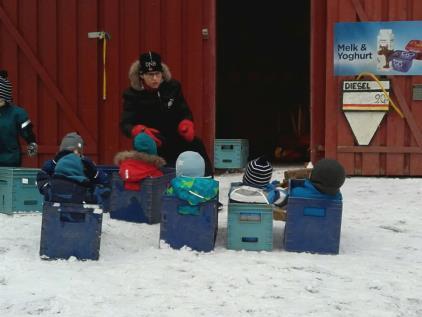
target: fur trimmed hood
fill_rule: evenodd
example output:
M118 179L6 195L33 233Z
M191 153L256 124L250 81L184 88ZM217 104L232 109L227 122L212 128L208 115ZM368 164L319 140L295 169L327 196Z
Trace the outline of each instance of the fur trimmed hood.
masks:
M119 165L120 165L122 161L129 159L137 160L151 164L152 164L159 168L165 166L166 162L163 158L157 155L152 155L145 153L134 151L123 151L117 153L114 158L114 164Z
M128 74L130 82L130 86L134 89L139 91L144 89L142 82L139 77L140 65L140 64L139 60L135 60L137 61L133 62L129 70L129 74ZM171 78L171 73L167 65L163 63L161 63L161 64L163 68L163 80L168 82Z

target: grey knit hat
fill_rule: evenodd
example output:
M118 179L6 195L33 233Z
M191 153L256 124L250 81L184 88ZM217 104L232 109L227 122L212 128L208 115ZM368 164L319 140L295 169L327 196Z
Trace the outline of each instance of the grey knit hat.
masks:
M262 188L269 184L271 180L273 169L270 162L263 157L261 157L256 159L249 162L246 168L243 178L243 183L250 186Z
M346 174L344 169L342 165L337 161L333 159L322 159L316 163L311 172L310 180L315 187L322 193L330 195L336 195L340 188L344 183Z
M82 138L79 134L75 132L71 132L71 133L66 134L63 138L60 145L60 151L65 150L72 150L72 151L76 149L80 151L83 149L84 142Z
M12 100L12 86L8 79L8 75L7 71L3 70L0 70L0 98L8 102L11 102Z

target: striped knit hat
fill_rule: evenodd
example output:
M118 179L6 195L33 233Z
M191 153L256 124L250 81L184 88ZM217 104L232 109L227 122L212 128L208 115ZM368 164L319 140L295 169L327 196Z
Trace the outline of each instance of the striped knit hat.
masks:
M12 100L12 86L8 79L8 75L7 71L3 70L0 70L0 98L8 102L11 102Z
M256 159L249 162L246 168L245 173L243 177L243 183L250 186L262 188L269 184L271 180L273 168L268 160L262 157Z

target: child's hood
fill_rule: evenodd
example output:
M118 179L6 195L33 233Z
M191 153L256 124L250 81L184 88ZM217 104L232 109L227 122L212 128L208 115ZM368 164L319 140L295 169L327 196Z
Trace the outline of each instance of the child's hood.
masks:
M157 155L153 155L145 153L132 150L133 151L125 151L119 152L115 155L114 160L115 165L120 165L122 161L129 160L127 159L137 160L154 165L159 168L163 167L166 163L166 161L161 157Z

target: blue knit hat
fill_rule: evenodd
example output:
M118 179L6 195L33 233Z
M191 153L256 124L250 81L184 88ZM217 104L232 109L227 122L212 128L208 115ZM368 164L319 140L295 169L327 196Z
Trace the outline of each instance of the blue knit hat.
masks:
M71 154L66 155L59 160L55 168L55 174L64 176L67 178L80 182L82 182L87 179L84 173L83 168L83 164L80 156L73 153L69 153Z
M191 151L185 151L179 155L176 161L176 176L199 177L203 177L205 173L205 161L199 153Z
M258 187L260 188L264 187L270 183L272 176L273 169L271 164L265 157L261 157L256 159L249 162L246 168L243 178L243 183L250 186L254 187Z
M157 155L157 146L154 140L147 134L143 132L136 135L133 141L133 146L136 151L145 153L153 155Z
M7 71L3 70L1 70L0 73L0 98L8 102L11 102L12 100L12 86L8 79L8 75Z

